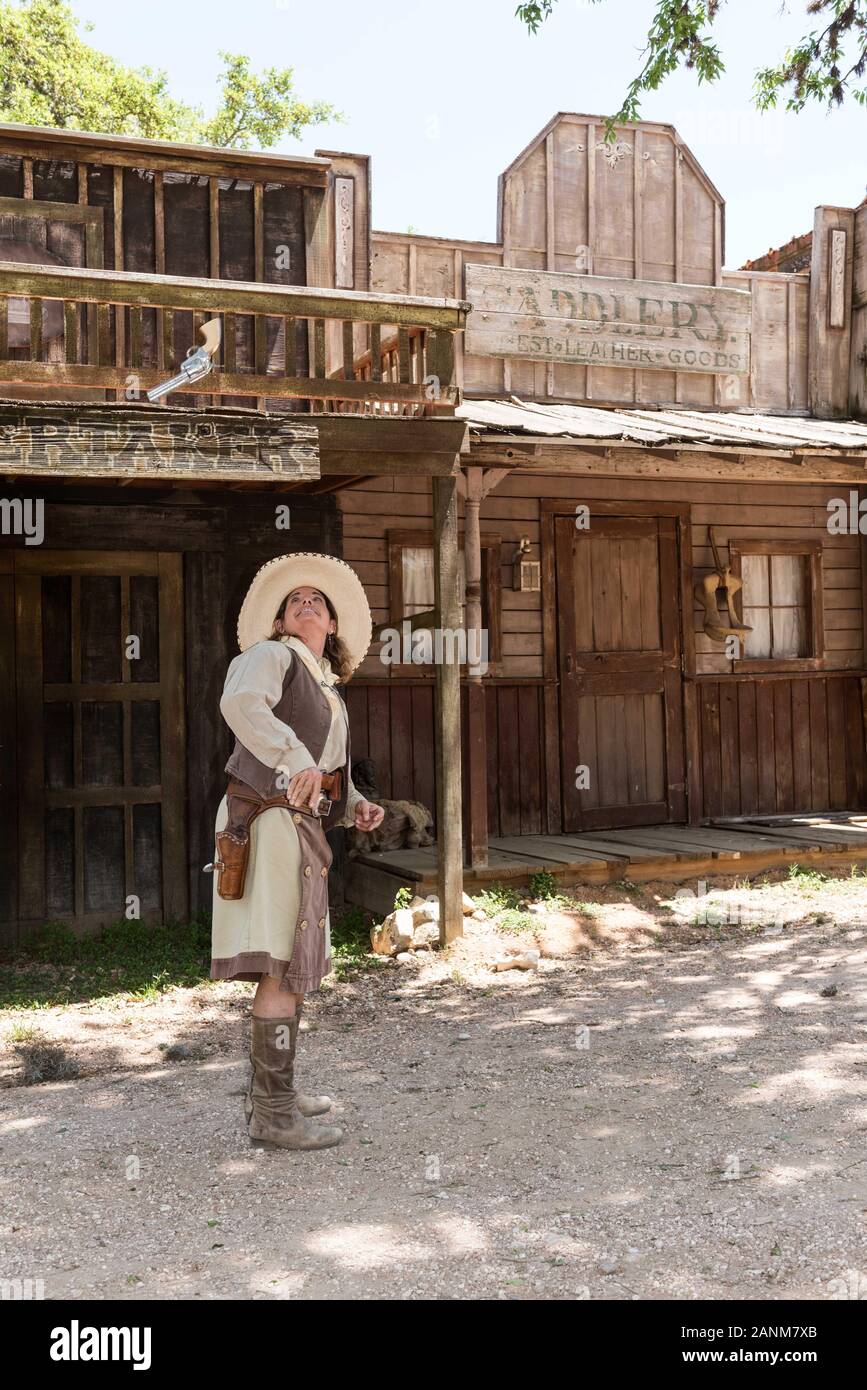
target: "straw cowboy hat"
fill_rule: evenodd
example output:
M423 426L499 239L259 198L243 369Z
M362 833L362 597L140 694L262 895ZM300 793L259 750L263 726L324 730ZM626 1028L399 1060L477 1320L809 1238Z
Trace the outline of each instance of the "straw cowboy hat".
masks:
M337 634L348 650L354 670L362 662L372 641L372 622L369 604L361 582L354 570L342 560L317 553L300 552L274 558L260 568L251 583L240 610L237 629L240 651L271 636L275 617L283 601L290 592L301 586L315 587L329 599L337 614Z

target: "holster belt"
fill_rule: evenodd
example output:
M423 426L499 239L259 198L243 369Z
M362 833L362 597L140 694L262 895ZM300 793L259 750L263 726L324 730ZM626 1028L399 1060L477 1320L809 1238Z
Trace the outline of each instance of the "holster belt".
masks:
M207 871L213 871L218 875L217 890L220 897L229 901L243 898L250 846L250 827L255 818L271 807L289 809L313 819L320 819L330 811L332 802L341 798L342 769L322 774L322 796L315 811L308 805L297 805L287 800L286 794L266 798L260 795L255 789L235 778L230 778L226 795L228 813L227 826L216 834L216 856L212 864L205 866Z

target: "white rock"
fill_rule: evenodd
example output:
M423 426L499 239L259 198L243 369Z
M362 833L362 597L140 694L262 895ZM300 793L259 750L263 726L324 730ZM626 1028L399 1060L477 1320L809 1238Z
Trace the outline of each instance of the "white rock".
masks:
M412 938L412 949L423 949L439 943L440 933L438 924L434 922L422 922L415 928Z
M393 956L399 951L407 950L412 943L414 925L412 915L409 909L398 909L387 916L379 929L371 928L371 943L374 953Z
M464 914L471 914L475 911L476 906L472 898L465 893L462 893L462 904Z
M499 959L493 963L492 968L497 971L502 971L511 969L532 970L538 967L540 956L539 950L530 949L519 955L512 955Z

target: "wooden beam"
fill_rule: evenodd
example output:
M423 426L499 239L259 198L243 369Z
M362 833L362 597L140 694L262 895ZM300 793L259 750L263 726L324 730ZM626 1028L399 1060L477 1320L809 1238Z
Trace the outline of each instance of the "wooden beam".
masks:
M440 943L446 945L463 935L462 889L463 879L462 854L460 667L454 662L443 660L436 664L436 714L435 737L438 893L440 906ZM458 583L458 516L456 479L452 476L432 479L433 506L435 601L440 629L454 631L459 627L460 615Z
M208 391L218 394L307 399L354 400L362 402L403 402L421 407L426 404L424 384L356 381L318 377L285 377L274 375L222 372L216 369L206 378ZM110 387L123 393L129 368L107 365L93 366L86 364L43 362L28 359L0 361L0 382L59 388L85 389L102 386ZM146 391L164 380L166 368L142 368L136 372L141 390ZM31 300L31 306L38 306L32 317L31 337L36 337L41 325L41 300ZM200 381L177 386L176 391L183 394L201 395L204 389ZM100 333L103 356L108 337L107 324L103 319L104 332ZM99 313L105 315L110 311L107 306L100 306Z
M306 416L306 423L315 423L318 432L321 452L332 456L347 453L356 458L360 455L380 455L383 467L366 467L336 468L330 463L322 468L322 473L343 471L348 473L420 471L413 467L412 456L421 454L449 456L445 471L452 473L458 472L457 456L461 450L467 431L465 422L451 418L382 418L339 415L329 415L312 422ZM402 459L409 466L401 467Z
M471 868L486 867L488 862L487 778L486 700L480 668L472 669L468 663L468 788L467 859ZM462 474L465 514L464 543L466 597L466 625L468 649L479 652L482 629L480 507L483 494L484 470L473 466Z
M498 441L487 442L472 440L470 461L483 465L506 464L522 472L568 474L587 477L609 477L618 476L672 481L841 482L863 485L867 458L818 453L805 456L803 462L796 461L789 451L768 450L745 454L742 445L727 451L724 446L714 445L711 452L701 448L680 447L677 461L659 457L659 451L640 445L632 448L620 441L610 451L599 453L577 441L560 448L541 440L536 448Z
M215 174L244 180L257 179L295 185L326 186L330 160L307 157L283 158L273 155L226 150L194 144L173 143L127 136L93 135L84 133L3 123L0 129L0 151L19 157L23 155L32 167L33 160L64 161L163 171L178 171L203 175Z
M809 315L808 382L810 407L813 415L820 418L844 418L849 412L849 369L855 214L853 210L821 206L815 209L811 259ZM839 323L832 312L833 306L840 302L844 305L843 322Z
M0 261L0 293L84 302L166 307L196 311L288 315L299 317L336 319L461 330L470 306L464 301L298 286L279 286L270 284L69 267L60 270L51 267Z
M113 267L116 272L122 272L124 268L123 190L123 170L116 166L113 171ZM125 311L122 306L117 306L114 311L115 349L115 365L119 368L124 368L126 361L126 332ZM123 400L123 390L119 387L116 391L116 399ZM126 377L126 371L122 374Z

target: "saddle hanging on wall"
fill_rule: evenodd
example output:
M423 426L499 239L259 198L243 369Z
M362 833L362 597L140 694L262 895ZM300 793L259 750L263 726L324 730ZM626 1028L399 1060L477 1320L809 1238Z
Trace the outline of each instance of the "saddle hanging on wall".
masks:
M724 641L734 634L743 643L747 633L753 629L740 622L735 611L733 598L743 587L742 580L732 573L730 566L722 566L713 527L708 526L708 534L717 571L708 575L695 586L695 593L704 610L703 631L714 641ZM721 590L725 591L729 618L729 626L721 622L716 594Z

